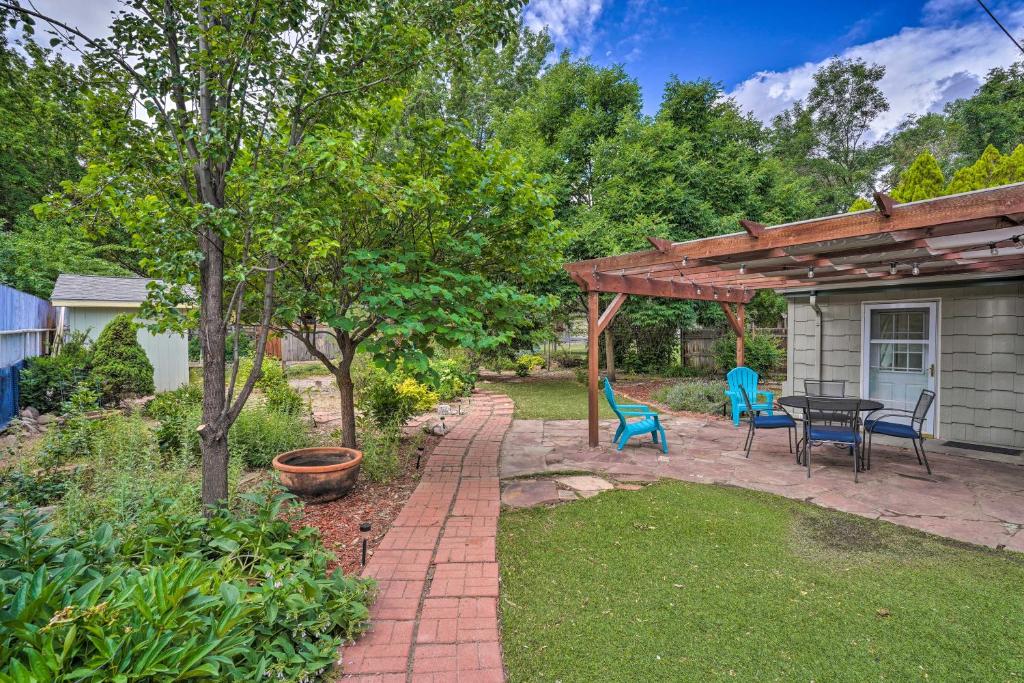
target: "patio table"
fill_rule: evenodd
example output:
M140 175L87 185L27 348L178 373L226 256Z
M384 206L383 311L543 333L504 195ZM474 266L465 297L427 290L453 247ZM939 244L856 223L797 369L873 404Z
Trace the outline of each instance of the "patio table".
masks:
M808 398L815 398L819 400L826 400L830 397L809 397L805 395L791 395L778 398L777 402L784 407L791 408L806 409ZM884 405L882 402L870 399L860 399L860 412L871 412L883 409Z

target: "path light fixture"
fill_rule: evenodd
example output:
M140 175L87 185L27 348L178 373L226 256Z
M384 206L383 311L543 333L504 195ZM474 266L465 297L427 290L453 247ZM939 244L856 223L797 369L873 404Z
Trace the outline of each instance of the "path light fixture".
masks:
M367 548L371 530L371 524L368 522L364 522L360 524L359 530L361 539L361 566L365 566L367 558Z
M424 446L420 445L416 448L417 453L416 470L420 468L421 459L423 454L425 450Z

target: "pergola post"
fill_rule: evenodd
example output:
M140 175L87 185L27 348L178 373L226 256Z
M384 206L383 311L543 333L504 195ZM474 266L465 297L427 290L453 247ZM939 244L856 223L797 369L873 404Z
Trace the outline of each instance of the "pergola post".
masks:
M737 317L739 325L739 332L737 336L736 357L736 367L743 367L745 359L745 304L741 303L737 305Z
M591 290L587 292L588 304L588 424L589 444L592 448L597 446L599 429L598 420L598 383L599 353L599 331L598 327L599 311L599 292Z

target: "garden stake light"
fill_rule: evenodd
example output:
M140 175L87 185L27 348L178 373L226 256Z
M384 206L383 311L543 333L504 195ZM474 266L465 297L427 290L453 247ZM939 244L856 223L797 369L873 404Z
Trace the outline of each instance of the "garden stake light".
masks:
M424 446L421 445L416 448L417 452L416 469L419 469L420 467L421 458L425 450Z
M362 541L361 556L361 566L366 566L368 540L371 530L371 524L368 522L361 523L359 528Z

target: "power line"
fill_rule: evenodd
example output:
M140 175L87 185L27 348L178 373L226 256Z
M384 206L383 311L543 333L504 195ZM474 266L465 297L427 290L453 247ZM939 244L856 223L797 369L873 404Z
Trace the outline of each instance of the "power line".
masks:
M1014 44L1023 54L1024 52L1024 48L1017 40L1007 29L986 5L982 0L977 0L978 3L1002 31Z

